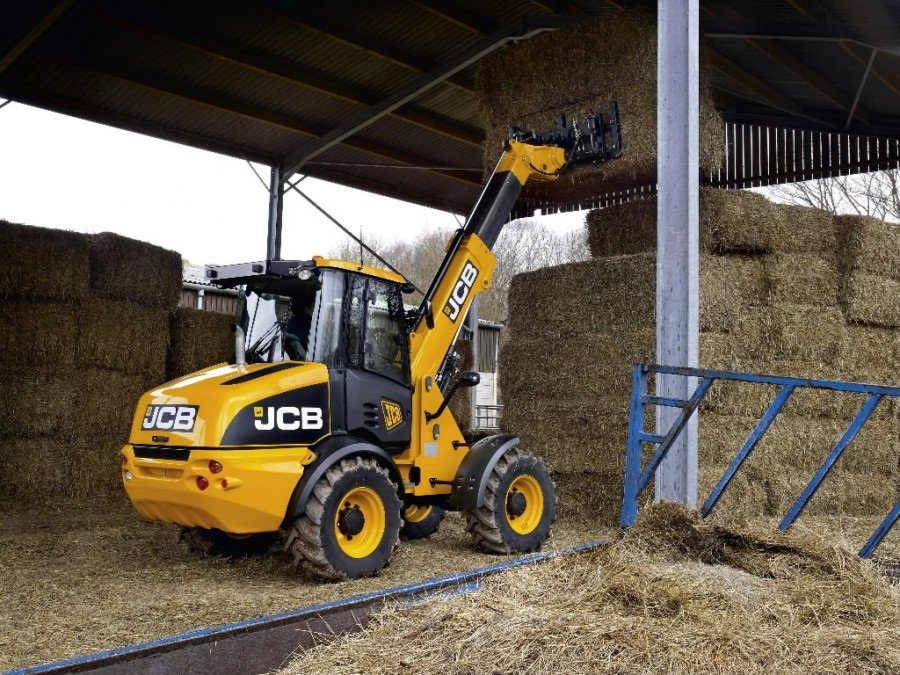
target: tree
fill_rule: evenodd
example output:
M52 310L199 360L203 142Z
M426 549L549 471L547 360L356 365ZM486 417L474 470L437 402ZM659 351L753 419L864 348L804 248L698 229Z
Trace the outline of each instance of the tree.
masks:
M515 220L506 226L493 250L497 263L492 288L479 296L479 317L504 322L507 317L507 298L512 277L517 274L539 268L588 259L589 253L583 228L570 231L559 231L535 218ZM427 289L445 254L444 249L454 232L447 229L421 231L409 239L385 242L372 238L364 238L365 243L376 251L423 291ZM329 253L332 257L350 260L360 260L359 244L348 239L332 249ZM373 256L364 251L362 259L365 264L383 267ZM407 297L407 303L420 303L422 296L417 293Z
M842 176L774 186L768 189L769 195L777 201L823 209L833 213L853 213L875 217L883 220L900 221L900 169L885 170L848 176Z

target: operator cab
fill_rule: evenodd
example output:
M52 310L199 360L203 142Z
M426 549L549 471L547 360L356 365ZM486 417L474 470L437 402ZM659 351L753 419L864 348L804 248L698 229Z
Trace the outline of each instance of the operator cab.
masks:
M409 411L411 402L409 351L402 294L407 282L399 275L368 266L316 257L309 261L267 261L207 268L207 275L211 282L219 286L240 289L241 296L235 321L244 334L244 355L246 363L315 362L328 366L332 430L359 436L391 451L401 451L409 447L410 435Z

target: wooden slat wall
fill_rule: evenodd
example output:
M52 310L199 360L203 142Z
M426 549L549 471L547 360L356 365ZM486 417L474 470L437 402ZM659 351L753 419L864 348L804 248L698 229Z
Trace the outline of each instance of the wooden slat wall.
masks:
M726 157L720 170L702 175L702 184L718 187L742 189L883 170L900 168L900 139L874 137L835 132L825 132L736 123L725 123ZM648 184L627 190L605 193L592 200L569 204L543 203L527 203L513 213L513 218L530 217L537 208L548 214L600 208L643 198L656 194L656 185Z

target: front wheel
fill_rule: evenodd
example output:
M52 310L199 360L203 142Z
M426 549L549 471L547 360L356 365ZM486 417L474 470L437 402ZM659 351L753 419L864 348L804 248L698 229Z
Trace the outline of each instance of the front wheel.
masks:
M556 498L554 485L548 469L540 459L523 450L512 448L504 453L492 470L488 480L483 507L464 511L468 531L479 548L492 553L509 553L530 552L539 549L548 536L555 517Z
M436 532L445 516L445 510L439 506L431 505L420 505L410 504L403 510L403 525L400 531L400 538L407 540L425 539Z
M343 460L331 467L315 486L303 513L288 526L285 541L285 548L293 557L296 565L314 577L331 581L372 576L387 564L399 540L401 506L396 487L390 479L388 472L373 459L356 457Z

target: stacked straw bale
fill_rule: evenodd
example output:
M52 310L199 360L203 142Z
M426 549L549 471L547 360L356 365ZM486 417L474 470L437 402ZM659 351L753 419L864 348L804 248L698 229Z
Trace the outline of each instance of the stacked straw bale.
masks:
M900 281L900 227L867 218L833 217L819 210L777 205L754 193L705 189L701 191L700 326L701 366L782 375L897 384L900 364L900 293L890 289ZM503 429L521 436L525 446L541 454L556 471L562 511L585 503L600 510L602 520L614 523L620 506L632 363L654 360L656 201L648 199L592 212L586 217L592 260L540 270L515 277L510 290L509 337L501 352L500 383L504 396ZM724 496L719 509L741 515L783 515L858 410L865 397L823 391L799 391L792 399ZM896 496L900 450L900 404L885 400L808 507L810 513L861 515L885 514ZM776 393L771 387L718 382L709 394L700 414L700 497L705 498ZM654 428L649 413L644 428Z
M554 118L562 114L579 119L589 112L606 112L606 102L614 100L619 103L625 152L622 159L598 166L582 167L553 183L535 181L526 186L525 195L532 198L562 202L596 194L598 183L606 190L615 190L654 182L656 174L656 30L654 15L638 8L524 40L497 50L481 61L476 81L480 113L486 133L484 164L486 173L494 168L511 126L541 131L552 127ZM703 167L715 170L721 165L725 148L723 126L710 96L705 67L701 64L700 121L700 160Z
M170 341L166 372L169 381L215 364L227 361L234 352L232 327L233 319L230 315L182 307L175 310L172 314L170 325Z
M452 399L449 407L457 424L464 435L470 434L472 429L472 413L471 402L474 395L474 389L466 388L460 388ZM472 340L464 339L459 339L456 344L456 350L460 358L457 368L458 372L470 371L475 370L475 364L474 345Z
M169 315L178 300L181 281L181 262L179 254L145 243L106 233L92 236L0 221L0 319L5 327L0 336L0 380L5 404L0 412L0 496L23 505L57 504L60 499L85 499L99 503L120 492L118 451L127 438L139 394L164 380L169 332Z

